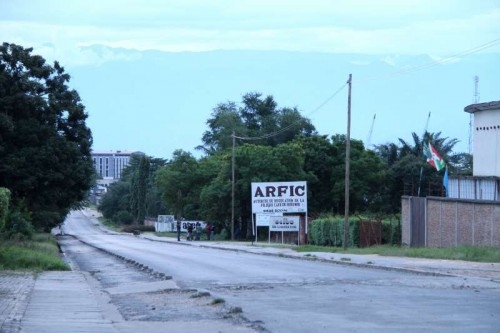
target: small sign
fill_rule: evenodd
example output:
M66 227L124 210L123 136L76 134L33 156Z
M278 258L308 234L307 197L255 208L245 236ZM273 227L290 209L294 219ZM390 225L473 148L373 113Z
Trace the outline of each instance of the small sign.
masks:
M270 231L290 231L299 232L300 218L299 216L270 216L269 219L270 224L269 222Z

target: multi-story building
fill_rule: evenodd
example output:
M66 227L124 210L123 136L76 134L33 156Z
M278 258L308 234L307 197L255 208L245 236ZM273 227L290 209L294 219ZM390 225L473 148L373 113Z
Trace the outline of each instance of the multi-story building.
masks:
M95 204L98 204L102 195L107 192L107 188L110 184L119 180L122 174L123 169L129 165L132 154L143 154L142 152L120 151L93 151L91 154L94 168L97 176L96 185L89 193L89 201Z
M111 183L120 179L122 172L125 167L129 165L130 159L133 154L144 154L140 152L122 151L92 151L92 157L93 165L97 175L97 183L103 185L108 185Z

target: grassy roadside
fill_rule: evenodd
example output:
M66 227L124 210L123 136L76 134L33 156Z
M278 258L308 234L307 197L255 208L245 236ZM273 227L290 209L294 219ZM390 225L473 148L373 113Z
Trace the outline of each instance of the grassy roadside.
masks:
M0 270L15 270L41 272L42 271L65 271L70 269L66 263L61 259L58 246L53 235L45 233L40 234L35 234L31 240L6 240L2 239L0 245Z
M307 245L292 248L298 252L325 252L334 253L357 254L375 254L383 256L413 257L420 258L458 260L472 261L477 262L500 262L500 248L488 247L479 247L465 246L445 248L411 248L390 246L388 245L375 246L367 248L349 248L345 250L342 248Z

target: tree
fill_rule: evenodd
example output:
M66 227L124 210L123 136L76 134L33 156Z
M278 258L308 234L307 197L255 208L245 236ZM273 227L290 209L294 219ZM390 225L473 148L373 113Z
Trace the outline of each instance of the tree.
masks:
M288 142L299 135L309 136L315 133L315 129L309 119L302 117L296 108L278 108L277 104L272 96L262 97L262 93L246 93L242 99L242 105L238 107L235 102L229 102L225 104L220 104L212 111L212 118L208 119L207 123L209 130L204 133L202 138L203 144L196 148L204 151L208 154L212 154L226 150L232 147L232 136L233 132L240 137L251 137L253 143L274 146L279 144Z
M351 212L378 211L382 201L381 194L384 188L384 184L386 180L385 170L385 166L380 157L370 150L366 150L362 142L358 140L351 139L350 168L350 195L349 199ZM346 139L345 135L336 135L332 137L332 143L338 153L335 157L334 165L332 173L332 183L333 211L336 213L343 213L345 200L345 153Z
M146 209L147 187L149 178L149 174L150 164L149 160L146 156L142 156L140 160L138 169L134 174L132 178L131 190L131 212L134 217L135 221L139 224L144 224L144 221L146 213Z
M429 142L437 149L447 164L455 167L450 170L450 174L456 173L471 174L471 155L462 153L460 154L452 154L452 149L459 140L440 137L442 132L434 133L429 133L427 131L421 139L416 133L412 133L413 143L410 143L400 138L399 144L391 143L376 146L375 151L382 159L385 162L387 171L387 179L385 183L385 198L383 202L384 210L391 213L400 211L402 195L424 196L431 195L442 195L443 191L442 184L442 174L438 172L427 163L426 159L423 155L423 145Z
M171 161L164 167L158 170L156 174L156 183L159 189L162 194L162 198L167 207L169 207L171 213L175 215L179 218L195 219L198 217L199 203L199 195L202 184L197 181L198 177L197 175L198 161L190 153L180 150L176 150Z
M48 65L41 56L32 54L33 49L3 42L0 48L0 186L8 188L11 192L13 206L23 206L30 212L34 226L38 229L48 230L62 222L70 209L77 207L85 198L92 184L94 170L92 164L90 151L92 143L91 132L85 122L87 115L77 92L68 88L70 77L56 61L53 66Z
M4 188L0 187L0 230L1 232L5 224L5 221L7 217L9 210L10 195L10 191L6 188Z
M110 219L114 219L115 215L116 214L121 211L128 211L130 214L130 186L131 188L130 182L120 180L110 185L106 194L102 198L98 208L105 218Z

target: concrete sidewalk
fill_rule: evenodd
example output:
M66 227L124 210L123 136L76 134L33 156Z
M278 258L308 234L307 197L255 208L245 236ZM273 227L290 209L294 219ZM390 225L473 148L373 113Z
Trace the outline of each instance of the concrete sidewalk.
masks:
M73 272L45 272L36 279L26 311L21 322L21 332L29 333L76 332L97 332L108 333L118 332L114 327L112 322L105 318L103 311L94 294L96 291L92 290L87 280L85 273L72 271Z

